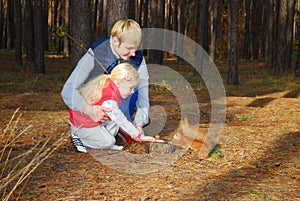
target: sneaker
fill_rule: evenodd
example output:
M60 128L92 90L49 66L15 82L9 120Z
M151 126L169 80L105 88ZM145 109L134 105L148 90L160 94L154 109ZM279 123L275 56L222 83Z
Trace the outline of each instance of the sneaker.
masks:
M79 137L75 135L72 133L71 135L71 139L73 144L78 152L87 153L87 150L82 143L82 142Z
M125 147L117 145L116 145L114 145L109 149L114 150L121 150Z

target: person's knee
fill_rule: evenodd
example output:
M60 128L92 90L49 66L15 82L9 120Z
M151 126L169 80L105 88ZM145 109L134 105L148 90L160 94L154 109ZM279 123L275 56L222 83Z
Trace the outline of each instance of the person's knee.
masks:
M119 125L114 122L111 123L106 126L107 131L113 136L116 136L119 130Z
M116 142L116 139L115 138L111 136L112 137L106 137L105 139L97 140L93 140L88 142L84 142L83 140L83 144L88 147L96 149L108 149L112 147Z

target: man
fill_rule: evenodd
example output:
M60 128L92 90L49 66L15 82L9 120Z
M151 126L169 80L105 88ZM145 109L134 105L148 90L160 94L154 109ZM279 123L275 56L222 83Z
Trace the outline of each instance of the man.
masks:
M149 109L149 105L148 84L149 76L146 64L145 59L142 55L142 51L138 49L141 41L142 35L141 29L138 23L130 19L117 21L112 28L110 37L103 38L94 42L90 47L87 52L79 61L76 67L64 85L61 95L65 103L70 109L80 111L82 114L87 115L96 122L99 121L105 122L109 119L105 112L109 112L109 110L101 106L94 106L87 104L79 92L79 88L93 78L104 73L110 73L113 68L120 62L130 62L137 70L139 74L140 82L133 95L125 99L122 99L122 104L121 109L129 121L132 121L132 116L134 112L134 108L136 108L136 114L133 122L140 132L140 133L144 135L142 127L148 123ZM70 123L72 134L72 141L78 152L88 152L82 144L79 137L74 133L74 128Z

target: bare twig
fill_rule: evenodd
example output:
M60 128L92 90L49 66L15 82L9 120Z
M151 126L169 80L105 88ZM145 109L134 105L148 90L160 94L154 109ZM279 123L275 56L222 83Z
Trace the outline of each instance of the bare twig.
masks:
M68 37L75 43L80 47L89 53L96 61L104 71L108 74L110 73L107 71L107 70L102 64L96 57L93 53L91 53L88 49L83 46L83 44L82 44L69 34L67 33L65 33L67 36Z

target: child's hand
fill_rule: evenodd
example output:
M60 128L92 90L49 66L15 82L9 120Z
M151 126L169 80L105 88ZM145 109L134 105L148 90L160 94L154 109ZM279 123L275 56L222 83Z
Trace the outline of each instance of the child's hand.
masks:
M154 137L142 135L140 139L140 141L151 142L164 142L164 140L156 139Z
M135 125L141 135L142 136L146 135L145 134L142 128L142 125L137 123L136 125Z

